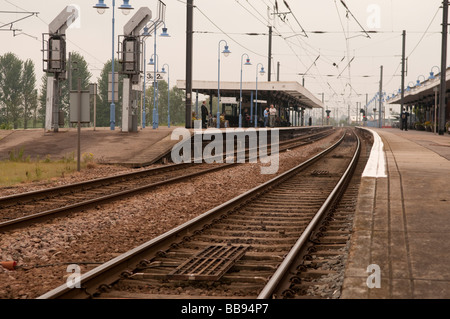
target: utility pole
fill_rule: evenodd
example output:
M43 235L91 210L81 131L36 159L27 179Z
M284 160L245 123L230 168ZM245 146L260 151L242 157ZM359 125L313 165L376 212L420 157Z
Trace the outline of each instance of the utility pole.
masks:
M324 109L322 106L322 126L324 126ZM324 93L322 93L322 104L324 104Z
M381 66L380 75L380 82L379 99L379 128L383 127L382 126L382 103L383 97L382 93L383 83L382 84L383 76L383 66Z
M187 8L186 40L186 92L185 105L186 109L185 116L185 128L191 128L192 120L191 112L192 104L192 64L193 42L193 0L187 0L186 4Z
M280 79L279 77L280 73L280 62L277 62L277 81L281 80Z
M402 63L401 82L401 101L400 120L400 129L403 129L402 124L403 126L403 122L401 121L401 117L403 113L404 107L404 97L405 77L405 56L406 36L406 32L407 31L403 30L402 37Z
M447 107L446 96L446 73L447 65L446 67L447 53L447 37L448 15L448 7L449 3L448 0L443 0L443 12L442 35L442 45L441 68L440 90L440 94L439 125L439 135L444 135L445 129L446 111Z
M268 82L272 81L271 80L271 69L272 51L272 26L269 26L269 39L268 56Z
M348 125L352 124L351 123L350 114L350 104L348 104Z

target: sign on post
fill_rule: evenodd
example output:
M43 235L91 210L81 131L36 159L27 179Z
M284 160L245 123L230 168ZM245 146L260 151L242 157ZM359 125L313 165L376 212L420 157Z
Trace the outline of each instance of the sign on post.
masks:
M114 74L114 102L118 102L119 98L119 75L116 71ZM108 102L112 102L112 72L109 72L108 77Z
M155 72L150 72L150 70L147 74L146 80L149 81L154 81L155 77L155 75L154 77ZM160 72L156 72L156 81L159 81L164 80L164 75L165 73Z
M81 91L81 116L80 123L90 123L90 91ZM78 123L78 113L79 93L76 91L70 91L70 123Z

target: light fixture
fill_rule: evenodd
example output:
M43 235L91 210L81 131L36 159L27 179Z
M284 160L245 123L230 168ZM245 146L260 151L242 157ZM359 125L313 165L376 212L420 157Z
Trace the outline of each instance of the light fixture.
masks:
M259 73L260 75L264 75L265 73L264 67L261 67L261 69Z
M104 0L99 0L99 4L98 2L93 8L96 8L98 13L100 14L104 14L104 12L107 11L105 10L110 8L104 3Z
M167 32L167 28L165 27L163 28L162 29L162 33L159 35L162 37L170 37L170 36Z
M222 52L226 58L227 57L228 57L231 52L229 49L229 48L226 44L225 47L223 51Z
M150 36L152 35L148 32L149 30L150 29L146 26L144 27L144 31L142 35L143 36L151 37Z
M129 4L129 0L124 0L124 3L118 8L121 9L123 14L126 15L128 15L134 8Z

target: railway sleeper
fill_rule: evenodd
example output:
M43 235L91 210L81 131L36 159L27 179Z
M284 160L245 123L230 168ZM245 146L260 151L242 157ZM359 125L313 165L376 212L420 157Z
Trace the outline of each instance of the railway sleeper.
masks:
M239 244L243 244L252 245L252 247L259 245L266 246L270 245L271 246L275 245L289 248L293 245L298 238L298 236L294 236L289 238L264 238L246 237L248 238L242 237L235 237L213 236L195 236L195 242L197 243L202 241L206 243L215 244L221 243L226 244L228 243L236 245Z
M252 243L246 243L248 242L242 243L241 243L237 241L235 242L230 243L233 244L251 244L251 250L255 252L273 253L283 253L283 254L289 251L292 247L292 245L287 245L283 246L279 245L275 247L266 247L268 246L263 244L263 245ZM189 242L183 244L183 247L192 249L201 250L211 245L211 242Z

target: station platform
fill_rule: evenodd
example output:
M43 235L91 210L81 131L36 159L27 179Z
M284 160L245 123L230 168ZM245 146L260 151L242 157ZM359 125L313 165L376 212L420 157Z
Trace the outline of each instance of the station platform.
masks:
M154 130L151 126L143 129L139 128L138 132L121 132L120 127L112 131L109 127L95 128L81 128L81 153L92 153L96 161L103 164L115 164L134 168L147 166L157 162L169 156L174 146L181 140L180 135L178 140L172 140L172 133L176 128L183 129L185 127L175 126L161 126ZM33 161L39 156L40 161L49 156L53 161L69 157L74 157L76 161L78 137L77 128L61 128L58 132L48 131L41 129L13 130L0 130L0 160L9 159L10 152L18 153L23 149L23 160L29 156ZM280 140L293 138L300 134L314 132L329 128L324 126L310 126L306 127L278 127ZM195 129L188 129L191 136L195 133ZM221 128L221 132L226 132L226 128ZM205 134L209 130L204 130Z
M429 132L383 128L369 128L380 137L380 150L372 149L371 156L376 164L365 169L359 192L351 245L340 299L450 299L450 134L440 135Z
M109 127L105 128L82 128L80 145L81 153L92 153L96 161L105 164L115 164L133 167L139 167L149 165L160 159L162 155L170 151L177 141L171 141L171 133L176 127L169 128L166 126L155 129L151 127L142 129L137 132L121 132L120 128L112 131ZM76 161L77 152L78 134L76 128L63 128L56 132L47 132L42 129L35 129L4 131L0 133L0 160L8 159L10 150L17 154L22 149L24 160L28 155L34 160L38 156L42 160L49 156L53 160L61 159L73 155Z

